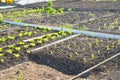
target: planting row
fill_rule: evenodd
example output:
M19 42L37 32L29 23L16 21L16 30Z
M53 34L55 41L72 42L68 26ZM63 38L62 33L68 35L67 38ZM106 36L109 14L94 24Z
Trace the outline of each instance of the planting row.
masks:
M87 37L83 35L82 37L81 35L77 37L66 41L62 41L62 42L58 44L54 44L54 45L43 49L39 51L33 52L31 57L33 58L31 59L41 64L43 64L48 65L57 69L58 70L62 71L63 73L70 74L75 74L79 73L84 70L89 68L94 65L120 52L120 40L113 40L107 39L93 38Z
M95 12L86 12L72 11L64 12L63 8L62 10L59 15L59 13L54 13L54 15L46 15L46 13L43 14L41 11L42 9L43 13L45 9L43 8L38 8L36 9L32 9L28 10L24 9L24 11L12 12L4 13L5 19L10 20L12 20L18 22L23 22L44 25L58 26L68 28L80 29L81 31L81 29L85 30L89 30L93 29L101 31L102 30L108 31L112 31L116 32L115 31L119 32L120 31L119 26L120 26L119 23L120 19L118 18L120 18L120 14L116 13L108 12L101 12L103 13ZM109 17L100 18L104 16L105 16L105 15ZM52 14L51 12L50 14Z
M1 48L3 46L9 45L15 43L17 43L22 40L30 38L35 37L42 35L44 35L48 33L48 34L54 32L50 30L52 29L48 29L41 26L33 28L28 28L28 26L25 26L25 28L20 28L8 31L3 33L4 32L0 33L1 37L0 35L0 44Z
M116 32L120 32L120 14L106 18L103 18L90 22L84 24L83 22L82 26L83 24L86 28L95 30L99 30L102 31L100 30L109 31Z
M22 10L14 11L14 10L10 12L2 12L5 18L3 19L12 20L18 22L26 22L30 23L45 24L45 25L48 24L56 26L60 26L63 24L67 24L65 23L72 24L78 24L82 21L85 21L89 19L94 18L102 17L104 15L108 15L106 14L110 15L110 14L112 15L117 13L107 12L108 11L104 12L88 12L90 11L86 12L88 11L84 12L86 11L80 12L82 11L75 11L71 9L73 8L68 8L67 12L66 10L65 12L64 8L57 8L59 9L53 8L53 4L50 0L47 4L47 7L33 8L35 9L29 8L23 8ZM59 25L58 24L59 22Z
M59 8L62 9L58 12L60 13L56 13L56 10L54 14L52 12L48 14L48 12L47 14L45 10L46 10L43 6L43 8L32 9L28 9L27 11L27 9L23 9L23 11L10 12L6 13L8 12L3 13L3 14L5 18L5 19L14 21L19 22L21 22L32 23L37 24L35 23L44 25L48 24L46 25L61 26L63 24L78 24L82 21L84 21L88 20L92 18L98 18L103 16L104 15L108 15L106 14L110 15L110 14L112 15L117 13L107 12L101 12L103 13L95 12L91 12L87 11L89 12L82 11L84 12L78 11L71 11L73 10L64 11L64 8ZM53 15L48 15L51 14Z

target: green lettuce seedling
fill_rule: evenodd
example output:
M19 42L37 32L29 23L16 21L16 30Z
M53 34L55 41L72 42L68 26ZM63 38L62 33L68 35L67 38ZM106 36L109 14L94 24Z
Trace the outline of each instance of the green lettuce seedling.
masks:
M21 55L18 54L13 54L15 58L17 58Z
M0 43L3 42L7 41L6 40L6 39L7 38L4 37L0 38Z
M12 54L13 51L11 49L8 49L7 48L6 53L11 54Z
M2 50L4 49L0 48L0 52L4 51Z
M16 52L17 51L20 51L22 49L19 47L15 47Z
M2 53L0 53L0 57L3 57L5 55Z
M29 45L24 45L24 48L27 49L29 48Z
M0 24L3 20L3 16L0 12Z
M14 47L14 45L8 45L9 50L10 49L13 49Z

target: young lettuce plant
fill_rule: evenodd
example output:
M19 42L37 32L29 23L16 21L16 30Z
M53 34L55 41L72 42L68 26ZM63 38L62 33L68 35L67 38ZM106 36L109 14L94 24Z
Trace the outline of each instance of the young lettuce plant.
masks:
M9 34L8 39L9 40L14 40L15 38L15 36L10 36Z
M97 38L96 40L96 45L98 45L99 44L99 40Z
M70 48L71 44L68 44L67 48L70 49L71 49L71 46Z
M44 42L48 42L50 40L47 38L43 38Z
M37 45L34 43L30 43L31 48L32 47L35 47Z
M89 42L88 45L91 50L92 47L92 43Z
M49 37L53 40L57 37L55 36L54 36Z
M84 57L83 60L84 64L85 63L87 62L87 58Z
M38 37L37 40L39 41L40 40L41 42L42 38L40 37Z
M36 41L33 39L28 41L30 43L34 43Z
M26 51L29 47L29 45L24 45L24 49L26 49Z
M39 32L36 31L34 31L33 34L35 35Z
M99 50L97 51L98 55L101 55L101 51Z
M37 40L37 44L42 44L42 40Z
M51 37L51 34L45 34L46 39L47 38Z
M0 53L0 57L3 57L5 55L2 53Z
M63 14L64 12L64 8L60 8L58 9L58 13L59 13Z
M3 19L3 16L0 12L0 23L1 23Z
M26 44L22 41L21 41L17 43L19 44L18 45L22 46L22 45Z
M55 33L51 34L51 36L59 36L59 34L58 33Z
M19 58L21 56L17 53L12 55L16 58Z
M54 54L53 51L50 51L50 54L53 55Z
M7 47L10 49L14 49L14 45L8 45Z
M59 33L59 35L66 36L66 34L62 29Z
M16 52L17 51L20 51L21 49L21 47L15 47Z
M46 30L50 31L53 29L49 28Z
M93 52L91 55L91 59L94 60L95 58L95 54Z
M0 52L4 51L2 50L4 49L0 48Z
M72 59L73 58L73 54L69 54L69 58Z
M24 35L28 37L32 36L32 32L25 32Z
M23 37L23 33L20 32L18 35L19 38L22 38Z
M8 49L7 48L6 53L11 54L14 52L10 49Z
M7 38L3 37L1 38L0 39L0 43L5 42L7 40L5 39Z

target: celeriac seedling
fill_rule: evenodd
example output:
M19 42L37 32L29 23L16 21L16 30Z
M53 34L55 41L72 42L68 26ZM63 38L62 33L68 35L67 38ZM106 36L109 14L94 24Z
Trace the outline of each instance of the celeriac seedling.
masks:
M4 59L0 59L0 62L3 63L5 62Z
M84 57L83 60L84 64L85 63L87 62L87 58Z
M21 39L23 37L23 33L20 32L18 35Z
M30 50L26 50L26 53L29 54L32 52Z

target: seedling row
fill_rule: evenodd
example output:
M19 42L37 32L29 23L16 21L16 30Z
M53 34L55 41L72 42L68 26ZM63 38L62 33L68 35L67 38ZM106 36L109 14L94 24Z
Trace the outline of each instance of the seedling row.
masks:
M89 37L82 35L79 36L75 38L69 39L71 40L64 41L58 44L53 44L55 45L39 50L41 51L33 52L33 53L31 57L33 58L31 59L41 64L43 64L48 65L57 69L66 74L77 74L91 67L108 58L120 52L120 40L115 40L107 39L95 38ZM47 60L46 58L47 56Z

